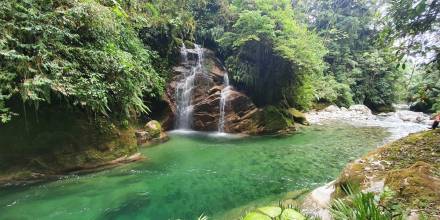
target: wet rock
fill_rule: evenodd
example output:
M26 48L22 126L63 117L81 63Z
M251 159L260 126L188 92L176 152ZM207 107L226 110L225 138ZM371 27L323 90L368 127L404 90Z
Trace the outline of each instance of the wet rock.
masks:
M145 126L145 130L149 135L152 138L157 138L159 137L162 130L161 126L159 122L155 120L150 120Z
M195 75L194 86L192 90L192 115L191 128L200 131L217 131L220 118L220 105L221 93L224 88L224 75L227 73L225 68L218 59L213 51L203 49L203 71ZM251 99L244 93L230 86L225 105L225 118L224 131L228 133L242 133L249 134L272 133L285 129L288 127L292 129L292 124L285 123L287 117L281 114L279 119L273 120L272 115L264 114L264 110L257 108ZM174 72L173 76L166 88L166 96L173 116L168 117L168 119L175 119L177 114L176 100L176 93L178 82L187 74L191 71L191 64L195 63L197 59L195 51L188 50L188 62L182 62L177 66L173 68ZM174 126L166 126L167 131ZM303 120L302 117L298 116L298 120ZM167 122L168 125L173 123Z
M280 109L274 106L267 106L259 113L260 133L269 134L286 134L291 133L295 130L294 123L293 119L285 115L283 111Z
M136 138L138 147L139 146L146 146L157 143L160 143L168 140L169 138L165 132L163 131L161 126L159 122L154 120L152 120L146 124L142 130L137 130L135 133Z
M309 122L308 122L306 117L305 114L294 108L289 108L291 109L288 109L289 114L293 117L294 121L304 125L309 125Z

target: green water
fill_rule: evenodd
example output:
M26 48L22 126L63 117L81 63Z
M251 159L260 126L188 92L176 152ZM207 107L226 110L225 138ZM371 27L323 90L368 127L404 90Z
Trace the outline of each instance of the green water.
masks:
M202 213L212 216L219 216L227 211L261 199L275 199L283 193L299 189L316 187L334 179L346 164L381 143L388 134L379 128L357 128L346 125L311 126L290 137L258 137L237 139L217 138L202 136L192 136L172 135L170 141L161 145L141 150L147 160L92 174L81 176L70 176L57 181L38 185L6 188L0 189L0 219L149 219L153 220L172 219L195 219Z

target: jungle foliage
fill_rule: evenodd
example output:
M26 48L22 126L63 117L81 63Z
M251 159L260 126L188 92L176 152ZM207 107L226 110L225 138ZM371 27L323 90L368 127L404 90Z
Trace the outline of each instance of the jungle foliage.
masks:
M348 106L354 102L364 104L375 110L380 111L390 109L392 103L398 101L402 88L402 79L403 72L401 67L396 67L398 63L395 59L391 43L385 44L379 44L381 33L379 23L378 8L373 1L363 0L359 1L347 0L333 0L329 1L317 0L316 1L298 2L296 6L313 18L309 19L310 27L316 30L323 39L329 51L324 58L327 67L324 72L327 79L333 81L324 91L328 91L318 98L324 102L334 103L344 106Z
M413 110L422 111L440 112L440 39L440 1L436 0L430 1L424 0L420 1L404 0L392 0L384 23L384 29L382 32L384 42L397 42L397 58L399 62L404 63L412 57L422 61L415 64L414 68L410 75L408 85L410 85L408 95L408 101L414 102Z
M110 117L127 118L147 112L155 100L161 95L171 67L177 61L179 48L183 43L196 42L216 51L230 72L235 86L249 94L258 106L274 105L304 109L311 108L317 102L347 106L354 103L363 103L377 111L386 110L402 97L405 84L403 76L406 66L402 48L396 54L393 41L425 33L438 33L439 1L421 1L417 6L412 0L393 0L388 14L381 16L379 7L369 0L325 0L302 1L276 0L272 1L256 0L185 0L181 1L161 0L23 0L8 0L0 2L0 118L3 123L9 120L18 112L10 110L11 102L18 100L24 107L29 106L38 109L39 104L55 102L81 109L92 114L106 115ZM412 100L426 100L432 108L438 108L438 64L429 64L423 69L426 74L415 77L409 94L416 92L418 96L408 97ZM417 51L417 44L405 45L408 50ZM431 45L431 51L439 51L435 45ZM403 14L409 8L412 13Z
M88 111L106 115L109 114L126 117L136 113L149 111L144 99L160 95L164 82L152 67L151 60L155 53L146 49L138 38L136 29L128 14L121 5L114 1L102 2L95 1L61 0L52 1L40 0L27 0L23 1L9 0L0 2L0 96L1 120L6 123L14 113L9 110L6 103L14 96L18 96L25 105L33 105L36 109L41 102L49 103L56 99L61 99L68 105L73 105Z
M235 82L244 89L248 91L258 105L279 104L305 109L309 108L314 99L314 93L313 80L321 76L324 67L322 58L327 51L321 40L313 31L309 31L306 24L295 19L293 9L288 0L266 1L258 0L256 1L233 1L229 6L230 13L235 18L230 26L224 27L225 31L220 37L216 39L226 57L226 64L232 75Z

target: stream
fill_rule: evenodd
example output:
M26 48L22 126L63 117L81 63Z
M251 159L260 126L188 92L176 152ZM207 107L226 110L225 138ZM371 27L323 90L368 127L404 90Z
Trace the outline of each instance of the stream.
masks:
M295 135L284 137L265 136L261 137L242 137L223 135L219 136L193 132L188 134L172 133L170 141L154 147L141 149L142 154L146 156L146 160L101 172L79 176L75 175L67 176L56 181L35 185L0 188L0 219L149 219L153 220L178 219L195 219L203 213L214 219L224 219L223 214L235 208L245 206L256 202L275 201L287 192L304 189L312 189L335 179L346 164L379 145L391 134L384 129L377 127L361 127L340 123L328 123L306 127Z

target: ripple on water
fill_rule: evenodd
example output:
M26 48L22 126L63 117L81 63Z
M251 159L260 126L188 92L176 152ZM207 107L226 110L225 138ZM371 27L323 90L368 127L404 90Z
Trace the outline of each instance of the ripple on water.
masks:
M313 126L306 128L297 135L285 137L238 137L220 134L175 131L170 133L170 141L152 148L142 149L142 153L146 156L146 160L105 171L81 176L76 176L53 182L25 187L0 189L0 219L155 219L195 219L202 213L212 216L219 216L231 209L243 206L256 200L261 201L268 198L274 199L287 192L307 188L313 188L334 179L349 160L360 156L380 144L389 134L380 128L361 128L338 123L320 126Z

